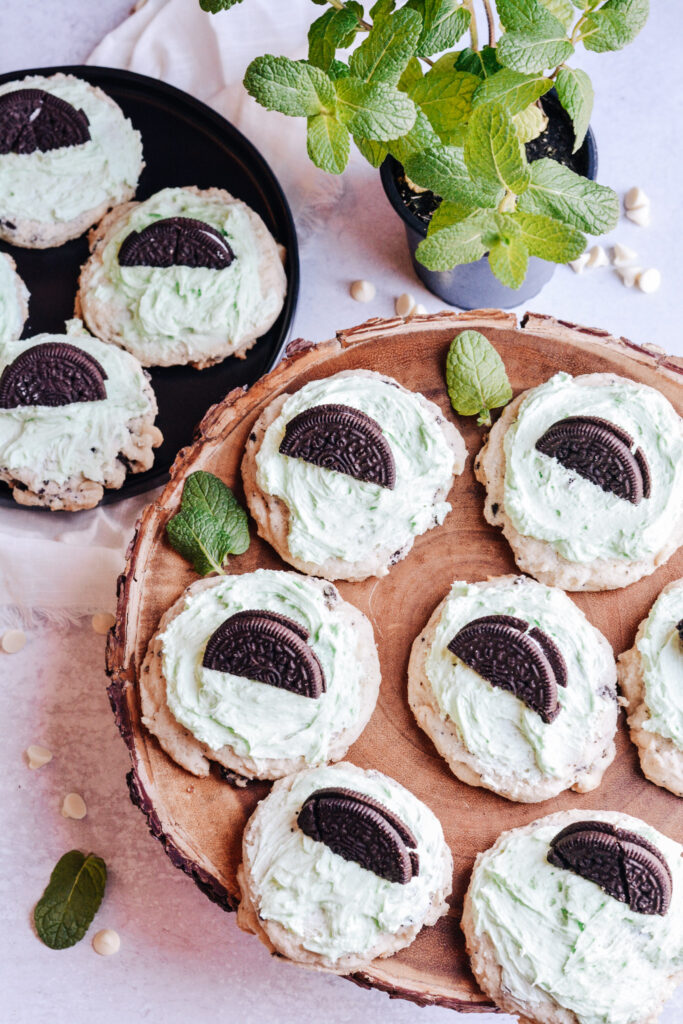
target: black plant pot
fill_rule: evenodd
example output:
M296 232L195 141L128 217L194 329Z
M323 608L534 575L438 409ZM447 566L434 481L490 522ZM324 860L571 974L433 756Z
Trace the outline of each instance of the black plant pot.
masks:
M418 261L415 254L418 245L427 235L427 224L408 207L398 187L398 181L403 173L403 167L389 155L380 167L380 175L385 192L392 205L403 221L413 266L418 277L430 291L451 305L464 309L489 308L509 308L526 302L537 295L554 274L556 265L535 257L529 257L527 276L519 289L512 289L502 284L491 271L487 256L471 264L460 265L448 271L430 271ZM527 146L528 160L555 155L544 138L553 127L560 138L560 158L578 173L592 180L597 177L598 159L595 137L590 127L581 148L572 156L573 132L570 120L559 103L553 90L543 98L542 104L550 120L550 126L546 133Z

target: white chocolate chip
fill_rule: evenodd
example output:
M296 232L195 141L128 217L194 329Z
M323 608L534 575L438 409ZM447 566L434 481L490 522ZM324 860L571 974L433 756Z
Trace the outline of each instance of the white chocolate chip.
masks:
M107 956L115 954L119 951L121 943L120 938L117 932L111 929L104 929L97 932L93 938L92 945L95 952L102 956Z
M80 820L86 816L87 810L85 802L81 796L76 793L70 793L65 796L63 802L61 812L64 817Z
M627 266L616 269L623 283L626 287L630 288L634 286L637 280L642 268L635 266Z
M633 187L624 195L624 205L627 211L650 206L650 197L639 187Z
M590 258L589 253L585 252L579 256L579 257L568 264L575 273L580 274L582 273L588 264Z
M646 227L650 225L651 221L651 214L649 205L626 210L626 217L639 226Z
M426 315L427 311L424 305L419 302L414 308L411 315Z
M644 270L638 275L637 284L641 291L648 294L656 292L661 287L661 274L659 270L655 268L649 268Z
M100 612L93 615L91 619L92 628L97 634L106 635L115 624L116 620L113 614L104 612Z
M12 629L5 632L2 636L0 643L4 652L8 654L12 654L20 652L24 647L26 643L26 635L22 630L16 629Z
M51 751L47 748L39 745L30 745L25 752L29 769L34 770L38 769L51 761L53 756Z
M589 251L587 265L590 268L596 268L606 266L610 263L604 248L600 245L594 245Z
M403 293L395 300L395 311L398 316L405 317L410 315L416 305L414 297L409 293Z
M375 298L376 292L376 288L374 284L366 280L354 280L350 287L350 293L352 298L357 302L366 303L371 301Z
M612 261L614 266L618 268L626 266L633 263L637 258L637 252L630 248L619 243L616 243L612 248Z

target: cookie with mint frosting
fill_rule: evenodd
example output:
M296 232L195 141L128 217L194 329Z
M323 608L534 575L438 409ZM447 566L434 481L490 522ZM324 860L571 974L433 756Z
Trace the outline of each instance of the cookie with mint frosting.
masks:
M386 957L409 945L425 925L432 925L449 910L446 901L451 891L453 863L440 823L431 810L408 790L384 774L345 763L306 770L279 781L250 818L243 837L242 862L237 874L241 892L237 924L257 936L269 950L305 966L345 974L364 968L375 957Z
M105 488L121 488L128 471L136 474L152 467L155 449L164 439L154 423L158 406L147 375L133 356L105 344L88 334L79 320L68 321L65 335L46 334L0 344L0 479L10 485L14 499L21 505L42 506L55 510L77 510L95 507L102 498Z
M559 812L503 834L488 851L478 854L465 900L462 921L472 968L480 988L504 1011L536 1024L652 1024L683 975L683 847L642 820L617 812L584 809Z
M671 583L662 590L645 619L640 623L633 647L618 657L619 686L626 702L631 740L637 745L642 770L647 779L683 798L683 578Z
M408 698L414 716L456 776L465 783L486 788L517 802L536 802L552 798L567 788L584 793L597 787L615 755L614 737L617 723L616 669L610 644L564 592L521 576L504 576L477 583L455 582L413 645L409 665Z
M277 779L301 768L341 759L366 726L376 703L381 675L372 627L362 612L343 600L334 585L290 572L260 569L250 573L209 578L193 583L164 615L148 649L141 673L141 699L144 723L171 758L194 775L207 776L212 761L243 779Z
M310 382L293 394L282 394L272 401L256 422L247 443L242 469L246 497L260 533L286 561L303 572L331 579L359 580L387 574L391 565L408 555L416 537L441 524L451 507L446 500L454 479L463 469L467 453L461 435L435 404L378 372L353 369Z
M113 206L126 201L134 195L143 165L141 137L113 100L100 89L74 76L60 73L49 76L31 76L0 85L0 238L19 246L30 248L49 248L81 235Z
M23 281L18 275L15 262L9 254L0 252L0 344L17 340L21 335L28 313L29 292Z
M90 235L91 256L81 271L77 306L90 330L102 339L130 350L146 367L187 364L202 369L233 355L242 357L273 324L283 308L287 285L281 250L259 215L243 202L217 187L203 190L193 187L163 189L142 202L125 204L111 211Z
M560 372L541 385L519 395L502 413L476 460L474 473L487 490L485 517L489 523L502 527L520 569L542 581L572 591L617 589L652 573L683 543L683 420L662 393L650 387L610 373L573 376Z

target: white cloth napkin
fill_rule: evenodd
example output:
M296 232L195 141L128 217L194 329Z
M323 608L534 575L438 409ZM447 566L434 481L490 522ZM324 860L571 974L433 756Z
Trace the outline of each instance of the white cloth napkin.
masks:
M249 97L241 83L247 66L255 56L268 52L299 58L306 54L306 36L312 12L310 0L250 0L216 16L201 11L198 0L148 0L100 43L88 60L91 64L124 68L169 82L215 107L257 145L280 179L292 206L302 244L321 226L342 195L343 181L319 172L306 157L305 121L266 112ZM0 607L4 606L3 620L26 622L37 616L63 622L78 615L115 608L115 579L123 568L125 553L137 517L151 494L85 513L56 513L0 508Z

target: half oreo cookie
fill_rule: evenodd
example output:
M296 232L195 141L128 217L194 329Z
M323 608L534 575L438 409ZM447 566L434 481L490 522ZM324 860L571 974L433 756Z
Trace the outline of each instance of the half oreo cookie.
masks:
M663 854L651 843L638 834L601 821L588 820L576 822L562 830L552 839L547 856L548 861L555 866L569 870L598 885L613 898L626 903L636 912L652 915L665 915L669 907L672 894L672 878L670 868Z
M388 881L406 884L419 873L419 859L416 848L418 842L406 825L394 814L380 803L362 793L342 788L325 788L315 792L306 799L298 815L297 822L303 832L315 840L322 842L345 860L353 861Z
M36 151L44 152L87 142L90 138L89 121L83 110L76 108L60 97L41 89L21 89L0 95L0 154L30 154Z
M362 481L393 489L396 481L396 469L393 453L378 423L372 418L359 410L340 404L323 404L303 411L288 422L279 450L281 454L303 460L326 469L334 470Z
M206 647L202 664L206 668L248 678L317 700L326 689L323 671L317 656L308 643L309 633L295 621L285 616L266 611L244 610L226 619L211 636Z
M645 454L640 448L632 452L633 440L627 432L611 422L597 417L573 416L557 421L537 440L535 448L544 454L557 460L564 466L600 487L603 491L610 492L636 505L650 494L651 481L649 468Z
M218 270L228 268L235 258L234 252L223 235L212 226L198 219L182 217L173 217L159 220L150 224L139 232L133 231L122 241L118 254L118 263L123 266L142 266L162 268L179 265L195 268L200 267Z
M488 615L470 621L448 643L448 649L462 661L494 686L510 691L549 724L559 715L558 686L567 686L566 664L559 649L549 636L536 627L530 630L527 621L506 615Z
M45 406L56 407L81 402L101 401L107 398L105 382L107 375L100 363L91 355L78 347L64 342L45 342L26 350L4 369L0 378L0 408L8 409L24 406Z

